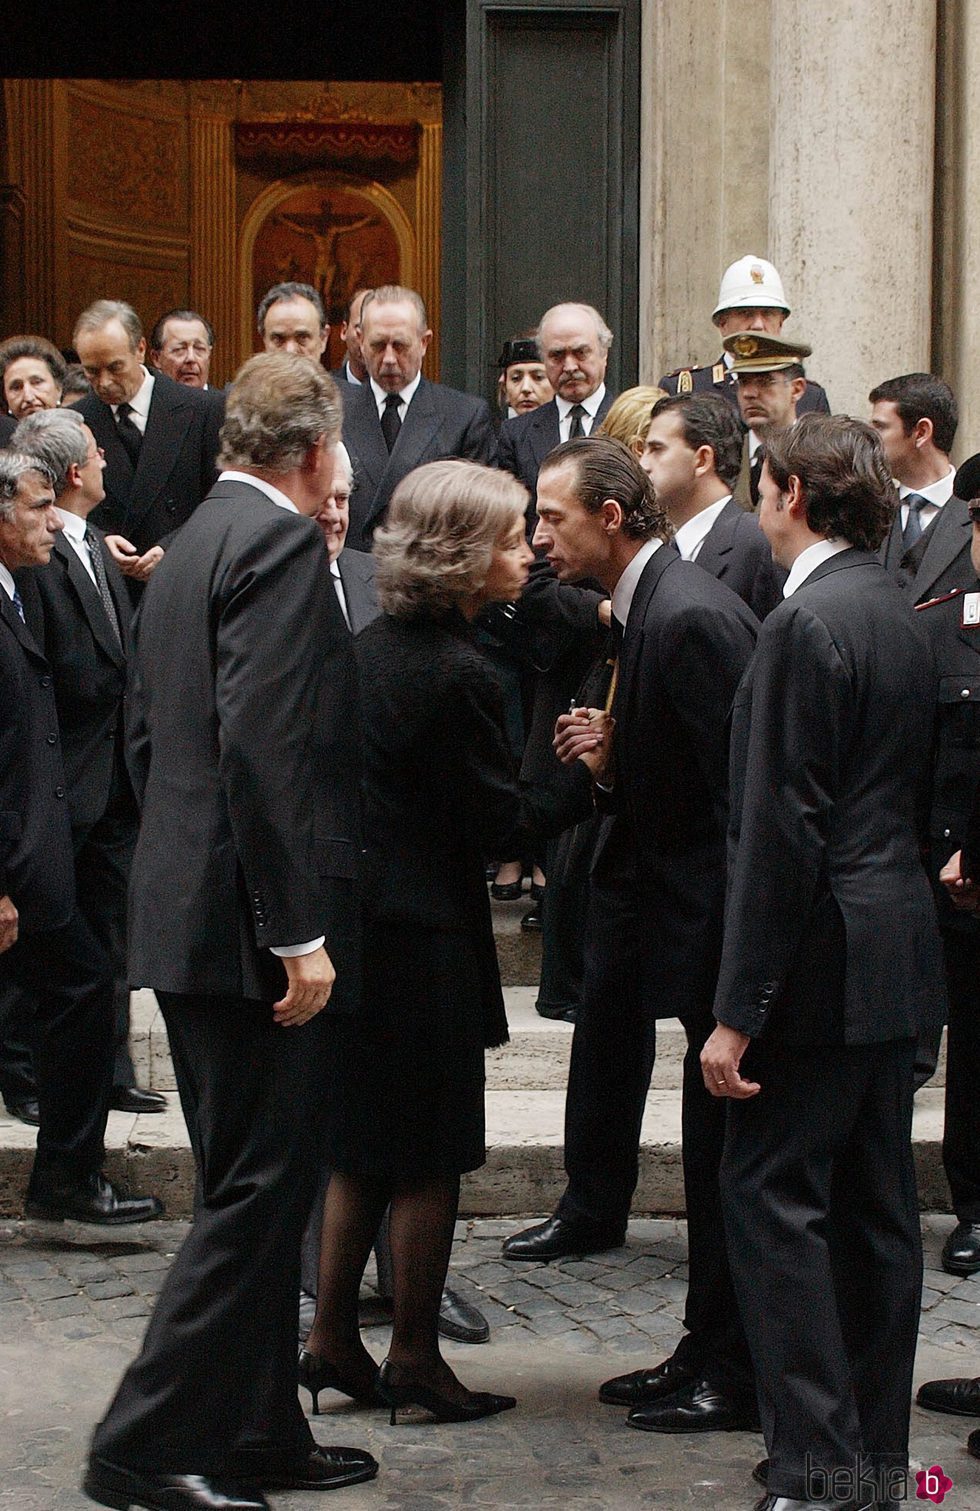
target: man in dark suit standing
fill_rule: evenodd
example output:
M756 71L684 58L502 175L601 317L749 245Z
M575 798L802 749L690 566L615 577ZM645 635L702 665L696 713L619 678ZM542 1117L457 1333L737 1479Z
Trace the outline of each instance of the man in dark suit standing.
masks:
M317 827L329 777L313 758L309 737L319 695L330 589L321 537L312 520L330 486L340 418L336 387L322 369L295 355L258 355L243 367L229 393L219 482L168 549L142 605L136 639L134 740L143 814L131 885L130 974L155 989L165 1018L182 1103L197 1163L198 1199L194 1225L166 1279L140 1352L95 1433L84 1489L99 1504L264 1510L266 1488L324 1489L373 1477L375 1461L353 1450L316 1448L297 1398L294 1332L300 1241L317 1180L327 1002L335 975L323 941L344 929L320 883Z
M721 1181L725 1223L739 1306L755 1364L769 1463L765 1511L839 1503L851 1507L905 1499L910 1396L921 1287L921 1245L911 1142L914 1057L919 1024L942 994L942 961L935 913L915 834L915 788L929 757L935 696L929 643L875 554L890 523L895 500L887 464L873 429L857 420L811 415L769 440L761 484L760 522L787 577L784 603L768 617L733 712L730 859L724 944L714 1010L718 1023L701 1056L706 1088L730 1107Z
M726 351L731 358L738 409L747 431L742 471L735 488L736 500L746 508L757 508L759 499L758 488L767 433L791 425L798 415L798 406L805 391L803 360L810 354L810 346L767 335L747 333L725 338Z
M791 313L777 269L765 259L748 254L730 265L723 274L712 320L723 339L743 332L780 337L785 320ZM737 408L736 379L727 347L715 363L709 365L681 367L661 377L659 384L669 395L691 393L714 393ZM808 379L798 405L799 412L829 412L830 407L824 388Z
M94 521L104 532L108 549L136 596L163 554L162 540L184 523L210 489L215 477L215 459L223 410L221 398L178 383L145 367L146 343L138 317L132 307L120 301L100 300L88 307L77 320L72 342L94 391L80 400L76 406L105 454L105 499L95 512Z
M732 495L741 469L744 429L730 404L711 393L667 396L654 405L641 462L674 526L674 543L683 559L695 561L738 595L761 622L780 600L785 574L774 564L771 549L754 515L741 508Z
M4 450L0 455L0 689L4 713L0 729L0 938L10 947L0 963L3 986L16 986L36 1002L36 1069L40 1115L37 1151L27 1194L27 1215L62 1220L68 1218L110 1225L153 1218L163 1210L156 1198L126 1198L101 1174L112 1067L112 974L106 953L75 902L70 820L51 668L25 622L34 586L25 570L47 564L61 523L56 511L50 474L39 459Z
M615 396L606 389L605 376L613 335L597 310L586 304L562 303L547 310L540 321L535 340L555 397L529 413L506 420L500 430L497 464L520 479L530 491L529 534L533 534L535 497L538 474L545 457L560 443L581 436L592 435L604 418Z
M347 355L339 368L330 372L336 381L343 381L357 387L368 382L368 371L363 359L361 348L360 317L364 298L373 291L367 288L360 288L355 291L348 304L341 326L340 337L345 346Z
M606 771L595 799L612 812L595 848L586 932L584 989L574 1031L566 1102L565 1157L568 1185L552 1218L505 1241L506 1258L546 1259L610 1248L623 1241L637 1174L641 1123L655 1055L657 1019L679 1016L688 1035L683 1098L683 1148L689 1232L689 1286L685 1337L670 1360L603 1385L601 1399L631 1407L630 1425L656 1431L707 1431L751 1426L755 1420L754 1387L733 1301L721 1229L717 1175L725 1122L702 1083L697 1056L712 1027L711 1009L720 944L727 795L727 708L754 649L756 621L737 596L675 551L668 519L634 456L621 444L602 437L565 443L547 459L538 481L539 520L535 540L563 582L595 577L612 596L613 633L621 645L611 710L616 726ZM558 754L573 761L603 724L596 709L559 718Z
M899 492L900 505L881 548L881 560L914 604L972 584L973 576L970 558L972 531L966 502L954 494L955 472L950 459L958 422L957 401L948 384L933 375L915 372L885 381L870 392L871 424L877 431Z
M126 888L139 819L125 758L124 705L131 608L124 582L89 517L104 496L102 476L105 463L91 431L74 409L62 410L39 410L22 421L16 432L16 449L39 459L52 474L61 531L56 535L50 563L34 575L37 590L27 620L52 669L71 819L78 906L106 952L114 970L116 1040L111 1107L136 1114L164 1112L166 1097L138 1087L129 1047L129 990L125 972Z
M459 457L492 465L496 454L496 440L488 403L443 385L432 383L421 375L422 362L432 336L423 301L415 291L399 286L383 286L367 294L362 302L360 324L362 355L369 381L344 393L344 440L355 467L355 486L351 498L348 549L369 551L374 529L382 522L396 484L420 464L446 457Z
M257 329L265 350L271 353L290 353L307 357L319 365L328 342L330 331L322 299L317 291L308 284L291 281L272 286L261 299L257 312Z

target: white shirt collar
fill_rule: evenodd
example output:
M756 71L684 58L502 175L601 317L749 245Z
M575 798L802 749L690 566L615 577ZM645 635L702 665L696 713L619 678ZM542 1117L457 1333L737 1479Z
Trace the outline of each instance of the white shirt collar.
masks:
M560 422L564 421L575 403L580 403L590 417L594 420L605 395L605 383L600 383L597 389L586 398L580 401L570 401L556 395L556 400Z
M903 501L913 492L924 499L931 505L937 508L943 507L953 495L953 487L955 476L955 470L951 465L948 474L931 484L921 488L913 488L899 484L899 498Z
M56 511L62 522L64 535L74 543L83 544L88 525L86 520L75 514L56 506Z
M836 555L850 548L850 543L845 540L828 538L818 541L803 551L795 560L783 588L783 597L787 598L798 589L819 565Z
M292 512L299 513L297 507L289 497L271 484L264 480L245 472L230 469L221 472L218 479L219 483L223 481L233 481L245 483L256 488L275 504Z
M705 508L686 522L675 531L674 542L682 558L686 560L695 560L700 547L732 495L728 494Z
M642 573L648 562L663 543L658 537L645 542L624 570L614 589L611 604L612 613L621 626L625 629L634 595Z
M420 371L412 381L399 391L398 396L400 401L399 409L407 408L415 394L420 384L422 375ZM380 416L384 411L388 394L371 376L370 381L371 389L374 395Z
M144 376L144 380L140 388L132 399L128 401L131 409L140 419L142 423L138 428L144 431L148 417L154 382L154 375L141 365ZM116 415L120 405L111 405L112 413Z
M353 374L348 360L345 360L341 370L345 380L354 386L363 386L362 381Z
M0 587L1 585L12 602L15 589L14 580L8 568L0 561Z

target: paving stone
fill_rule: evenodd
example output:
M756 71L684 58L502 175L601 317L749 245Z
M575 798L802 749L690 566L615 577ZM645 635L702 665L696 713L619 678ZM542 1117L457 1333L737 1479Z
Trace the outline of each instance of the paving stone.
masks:
M94 1299L102 1300L135 1295L134 1286L119 1276L92 1284L86 1286L87 1293Z

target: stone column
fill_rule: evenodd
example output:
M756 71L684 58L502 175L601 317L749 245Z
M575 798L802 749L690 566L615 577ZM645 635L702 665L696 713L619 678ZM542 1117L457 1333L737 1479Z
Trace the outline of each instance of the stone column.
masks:
M58 261L63 242L58 202L63 191L63 178L56 141L56 91L62 90L59 82L51 79L13 79L5 82L7 120L12 139L11 163L23 200L22 240L23 272L22 316L25 329L66 340L70 334L58 326Z
M439 376L439 336L441 327L440 276L442 182L442 123L425 121L421 124L416 184L415 227L417 250L416 284L426 304L430 326L436 334L427 354L425 371L430 380L437 381Z
M215 329L216 345L211 381L217 387L230 380L249 351L239 350L239 327L235 200L235 166L232 141L232 126L229 118L195 115L191 121L191 203L190 288L191 304L208 317Z
M782 275L793 312L787 331L814 346L807 371L827 388L832 408L867 417L867 394L877 381L912 370L927 370L930 364L936 29L936 0L838 0L832 5L805 4L797 0L772 0L769 143L769 254Z

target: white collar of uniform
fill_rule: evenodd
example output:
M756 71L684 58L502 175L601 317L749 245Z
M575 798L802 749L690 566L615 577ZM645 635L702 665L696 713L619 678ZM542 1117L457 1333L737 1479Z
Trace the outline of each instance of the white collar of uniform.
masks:
M420 371L413 380L398 392L400 404L409 405L420 384L422 375ZM372 376L369 381L380 414L383 413L388 396L388 392L379 385Z
M75 514L56 506L56 511L62 522L64 534L74 544L83 544L88 526L86 520Z
M589 416L594 420L601 405L606 391L604 383L600 383L597 389L586 398L580 401L570 401L556 395L556 400L559 416L559 422L564 421L575 403L579 403Z
M2 586L8 597L12 602L15 589L15 584L11 573L4 563L0 562L0 586Z
M836 555L850 548L850 543L844 539L824 538L805 549L795 560L783 588L783 597L787 598L798 589L819 565Z
M732 495L727 494L704 509L687 521L675 531L674 543L683 559L691 560L694 553L708 534Z
M623 571L614 589L611 604L611 611L621 626L625 629L633 598L642 573L650 559L663 543L658 537L645 542Z
M279 507L284 508L292 512L299 513L297 507L287 495L266 481L246 472L231 469L221 472L218 478L218 482L233 481L245 483L256 488Z
M937 481L922 488L912 488L905 485L899 485L899 496L903 502L912 492L923 498L931 505L938 508L943 507L953 495L953 487L955 476L955 470L951 465L948 473Z
M149 412L152 396L154 381L154 375L141 365L141 369L144 375L143 383L133 398L128 401L131 409L142 418L145 427ZM111 405L113 416L117 415L119 405Z

